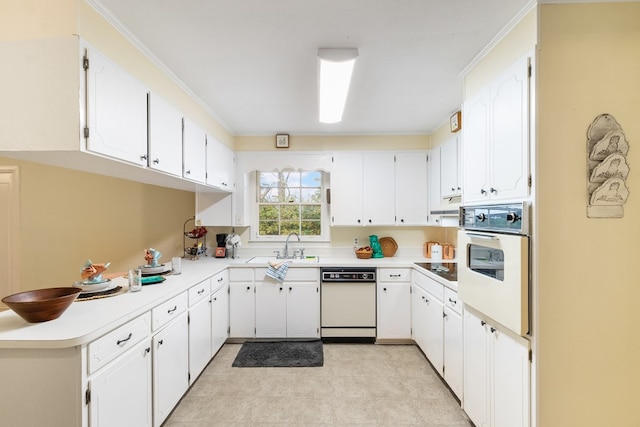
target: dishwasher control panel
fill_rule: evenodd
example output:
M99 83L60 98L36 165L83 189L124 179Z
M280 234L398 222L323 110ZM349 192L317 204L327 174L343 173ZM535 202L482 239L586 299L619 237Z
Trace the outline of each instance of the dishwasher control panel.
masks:
M324 282L376 282L376 270L368 268L323 268L321 271L321 280Z

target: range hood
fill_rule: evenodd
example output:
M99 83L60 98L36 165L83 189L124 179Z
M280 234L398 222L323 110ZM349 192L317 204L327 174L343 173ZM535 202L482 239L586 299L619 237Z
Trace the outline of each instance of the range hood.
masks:
M430 213L431 215L452 216L459 217L459 209L461 205L461 196L454 196L450 197L443 198L440 205L431 209Z

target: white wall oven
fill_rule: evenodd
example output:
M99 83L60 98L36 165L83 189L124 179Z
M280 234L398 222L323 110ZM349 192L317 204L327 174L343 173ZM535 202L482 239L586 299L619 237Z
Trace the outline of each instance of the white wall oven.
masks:
M530 332L529 302L530 298L530 269L529 204L525 202L516 203L461 207L460 214L460 229L458 233L458 252L460 258L458 268L458 289L460 300L511 330L523 336Z

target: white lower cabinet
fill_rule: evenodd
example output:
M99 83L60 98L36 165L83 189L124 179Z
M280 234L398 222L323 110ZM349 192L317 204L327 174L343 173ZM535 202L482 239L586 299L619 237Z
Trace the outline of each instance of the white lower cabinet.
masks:
M229 295L229 338L251 338L255 337L255 294L254 275L253 268L232 268L229 272L229 284L230 288Z
M457 292L445 287L444 306L444 343L443 347L444 353L444 371L443 376L446 382L458 398L462 400L463 394L463 337L462 302L457 300Z
M228 338L229 332L229 285L227 281L216 291L212 294L210 299L211 303L211 355L214 356L220 349ZM226 270L223 274L227 275ZM213 281L214 285L217 282Z
M521 426L526 427L530 425L530 377L529 342L523 338L511 336L502 329L489 323L469 310L465 310L463 315L464 331L464 383L463 406L466 413L476 426L499 427L512 427Z
M210 279L208 279L189 289L188 333L189 343L189 384L193 384L199 375L206 366L212 357L211 348L211 343L212 335L211 328L212 324L211 319L211 301Z
M176 319L155 335L152 342L153 360L153 377L154 427L160 426L189 387L188 373L189 367L188 319L186 311L177 315Z
M289 269L285 281L281 283L265 276L264 269L256 269L255 308L255 322L256 338L317 338L320 332L319 305L320 305L318 268L301 268L299 269Z
M89 387L91 394L89 405L89 425L93 427L128 426L152 427L152 378L151 374L152 360L150 339L148 338L133 347L120 358L109 364L89 381Z
M411 339L411 294L410 269L380 268L377 275L377 340L392 339Z

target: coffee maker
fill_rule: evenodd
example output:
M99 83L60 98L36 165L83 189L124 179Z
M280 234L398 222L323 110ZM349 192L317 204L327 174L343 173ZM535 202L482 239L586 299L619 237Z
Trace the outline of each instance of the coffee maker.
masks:
M215 253L215 257L218 258L225 258L226 256L226 240L228 235L226 234L216 234L217 248L216 246Z

